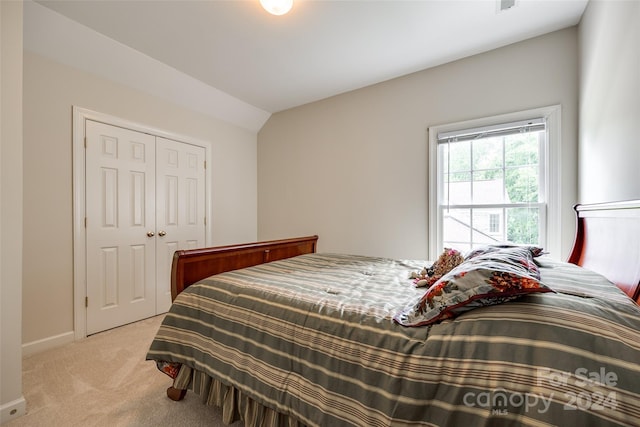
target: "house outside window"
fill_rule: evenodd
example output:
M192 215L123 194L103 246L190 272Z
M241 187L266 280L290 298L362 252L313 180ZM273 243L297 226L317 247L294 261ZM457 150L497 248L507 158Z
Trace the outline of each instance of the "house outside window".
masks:
M492 213L494 214L489 214L489 232L494 235L496 235L500 233L501 227L500 229L501 219L502 215L499 213Z
M478 246L506 242L536 245L555 250L559 245L557 229L559 217L559 177L557 163L559 136L559 106L455 124L429 128L430 152L430 257L435 258L445 247L457 249L464 253Z

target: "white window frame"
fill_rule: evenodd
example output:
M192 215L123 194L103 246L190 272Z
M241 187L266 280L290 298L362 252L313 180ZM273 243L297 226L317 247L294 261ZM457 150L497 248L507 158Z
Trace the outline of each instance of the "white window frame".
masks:
M545 250L553 256L559 257L561 250L561 209L562 205L561 188L561 105L544 107L495 116L453 123L432 126L428 127L429 154L429 193L428 198L429 204L428 235L429 259L436 259L442 250L443 242L443 235L442 230L443 218L439 204L443 199L442 194L442 187L439 182L438 165L438 134L466 129L478 128L542 117L546 120L546 146L543 153L546 167L546 174L542 177L547 209L546 210L544 231Z

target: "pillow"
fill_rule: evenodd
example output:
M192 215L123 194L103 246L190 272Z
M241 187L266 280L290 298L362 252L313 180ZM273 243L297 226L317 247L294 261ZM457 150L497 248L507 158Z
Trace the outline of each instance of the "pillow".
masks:
M473 258L480 255L501 250L501 249L524 248L528 249L531 254L534 258L542 255L546 253L543 248L537 246L527 245L516 245L508 243L489 245L474 249L465 255L465 260Z
M428 325L442 320L451 318L474 308L505 302L530 293L539 292L554 292L540 281L540 272L528 247L494 247L490 249L476 254L446 274L430 287L418 301L413 301L393 317L395 321L404 326L417 326Z

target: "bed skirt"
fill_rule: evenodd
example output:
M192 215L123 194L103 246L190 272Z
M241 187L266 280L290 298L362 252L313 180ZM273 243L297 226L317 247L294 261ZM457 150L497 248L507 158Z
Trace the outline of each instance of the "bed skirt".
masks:
M278 412L259 403L236 388L225 384L218 380L204 373L182 365L174 381L173 387L180 390L189 390L197 394L206 405L218 407L222 410L222 421L226 424L231 424L240 420L244 422L245 427L306 427L295 418Z

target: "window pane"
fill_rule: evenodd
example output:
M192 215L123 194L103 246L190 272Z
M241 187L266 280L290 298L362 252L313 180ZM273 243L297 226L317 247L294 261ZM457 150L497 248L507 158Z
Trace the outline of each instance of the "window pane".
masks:
M536 166L526 166L524 167L513 168L505 170L505 184L509 201L511 203L518 203L539 202L539 168Z
M506 208L507 224L507 240L514 243L521 244L540 244L540 236L539 234L540 226L539 222L540 218L540 213L538 208L525 208Z
M463 141L461 142L454 142L442 145L448 146L449 152L449 171L451 172L470 171L471 167L471 141Z
M490 215L489 222L489 232L492 233L500 233L503 221L500 214L491 213Z
M440 174L444 175L448 175L449 171L449 150L447 144L439 144L438 147L439 166L439 170Z
M504 241L505 239L501 229L494 233L491 228L493 220L495 225L497 223L505 223L502 219L505 211L501 208L484 208L482 209L473 209L472 215L473 221L471 226L472 228L472 245L474 246L492 244Z
M471 179L471 173L469 172L452 172L448 177L449 181L454 182L469 182Z
M542 132L537 132L533 133L527 133L505 136L505 164L507 167L512 166L537 165L539 162L539 134Z
M472 195L471 180L465 180L467 181L445 183L446 188L448 186L449 204L455 205L470 204L472 201Z
M503 138L499 137L492 137L494 138L489 138L474 140L472 145L473 153L473 168L474 170L503 168Z
M443 210L443 241L444 247L454 248L462 251L466 251L474 247L501 242L505 241L504 226L505 222L504 215L504 209L500 208L482 208L480 209L473 208L469 209L455 209Z
M505 199L504 179L502 178L503 170L495 170L474 172L474 180L472 184L473 194L473 204L484 204L507 203L510 201ZM487 179L483 179L483 178L491 177Z
M457 249L462 252L462 248L470 247L471 232L470 228L471 216L471 209L444 209L443 214L443 242L445 247Z
M502 181L503 173L503 169L502 168L498 169L488 169L474 170L473 175L473 180L475 181L490 180L494 180L498 179Z

